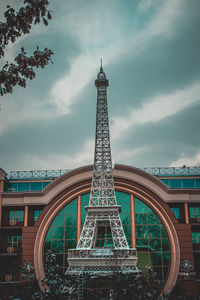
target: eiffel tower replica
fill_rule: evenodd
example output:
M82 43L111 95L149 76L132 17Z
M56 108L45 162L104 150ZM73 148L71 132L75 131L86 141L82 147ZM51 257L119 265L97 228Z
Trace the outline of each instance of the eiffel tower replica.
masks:
M65 274L72 274L76 275L85 274L93 275L102 274L107 274L110 272L137 272L137 257L135 248L129 248L120 218L121 206L117 205L114 187L111 153L108 118L107 97L107 88L109 83L103 70L102 60L100 70L95 81L97 89L97 102L96 125L95 153L93 170L93 174L89 205L85 207L87 213L78 244L76 248L68 250L68 268ZM109 237L112 242L104 248L104 239Z

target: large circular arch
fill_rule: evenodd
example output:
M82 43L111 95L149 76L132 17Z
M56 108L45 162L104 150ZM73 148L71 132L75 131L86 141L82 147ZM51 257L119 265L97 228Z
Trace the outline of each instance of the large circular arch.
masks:
M124 176L118 172L115 176L115 188L120 191L134 195L140 199L154 211L160 219L165 228L169 238L171 253L171 262L167 280L164 287L163 291L166 292L172 288L176 282L178 275L180 260L180 248L177 234L173 223L177 223L177 220L162 198L162 190L164 195L168 189L158 180L152 176L141 171L139 172L139 176L145 176L145 179L151 181L150 188L146 182L138 180L137 176L133 176L133 171L137 170L137 174L138 176L138 169L132 168L128 172L131 172L130 176ZM36 226L40 225L35 239L34 252L34 264L36 277L39 281L44 278L43 259L43 252L45 237L48 229L51 223L62 208L79 195L84 194L89 192L91 187L91 178L82 178L81 180L79 175L79 182L74 177L74 182L71 182L70 186L63 190L54 197L46 207L44 211L38 220ZM157 186L161 191L158 192Z

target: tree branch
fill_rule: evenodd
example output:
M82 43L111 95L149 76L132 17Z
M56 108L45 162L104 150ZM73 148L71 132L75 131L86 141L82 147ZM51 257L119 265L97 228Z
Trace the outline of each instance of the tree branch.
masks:
M4 66L0 72L0 92L2 96L8 93L12 93L13 89L14 86L18 85L25 88L26 86L26 79L31 79L31 80L35 77L35 73L33 68L43 68L51 61L51 57L54 53L46 48L42 51L41 52L37 46L37 49L33 54L32 56L27 56L26 53L22 47L22 52L15 58L16 64L10 63L9 65L8 61Z

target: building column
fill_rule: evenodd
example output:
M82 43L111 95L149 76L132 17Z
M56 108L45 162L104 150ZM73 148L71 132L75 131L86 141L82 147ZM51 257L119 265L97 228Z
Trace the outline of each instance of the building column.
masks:
M81 195L78 196L77 207L77 245L80 237L81 229Z
M185 217L185 223L188 224L189 224L189 216L188 207L188 203L186 202L184 203Z
M131 242L132 248L136 248L136 241L135 226L135 211L134 200L134 196L132 193L130 196L130 202L131 218Z
M7 174L1 167L0 169L0 228L2 225L2 205L3 199L2 194L4 190L4 183L6 182L6 178Z
M2 196L4 184L4 181L2 180L0 180L0 226L1 228L2 220Z
M28 226L28 205L25 205L24 219L24 225L25 227Z

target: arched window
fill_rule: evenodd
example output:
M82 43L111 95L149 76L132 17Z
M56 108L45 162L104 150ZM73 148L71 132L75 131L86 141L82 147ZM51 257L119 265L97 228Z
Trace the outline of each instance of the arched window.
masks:
M158 275L160 280L166 281L170 260L170 249L169 240L165 228L158 217L151 208L140 199L135 198L124 192L116 191L117 202L122 208L120 215L126 237L130 247L136 244L138 259L138 268L145 271L145 266L147 265L151 266ZM45 241L44 256L50 248L55 255L56 253L57 261L64 273L68 265L67 258L68 249L75 248L78 240L77 233L81 231L77 227L78 223L82 228L86 214L85 208L89 203L89 193L87 194L81 195L79 204L76 198L66 205L58 214L54 219L48 230ZM104 242L104 246L111 245L108 232L108 238ZM77 220L77 215L80 215L80 221ZM135 209L131 210L131 201L134 208ZM79 208L81 214L77 214ZM134 216L130 215L132 210Z

